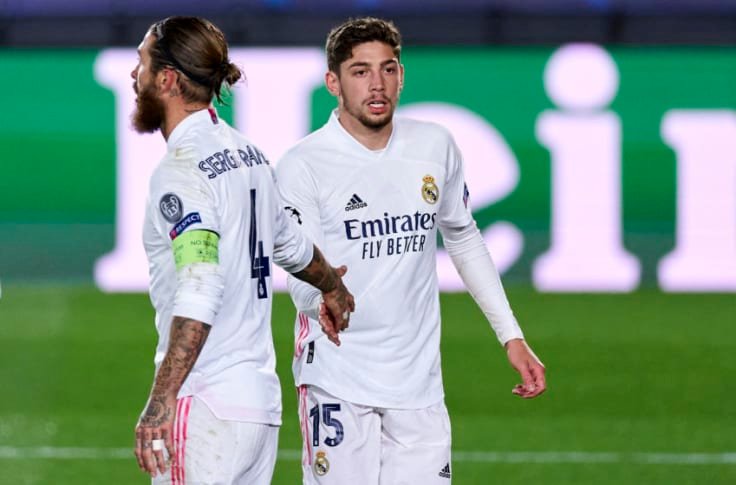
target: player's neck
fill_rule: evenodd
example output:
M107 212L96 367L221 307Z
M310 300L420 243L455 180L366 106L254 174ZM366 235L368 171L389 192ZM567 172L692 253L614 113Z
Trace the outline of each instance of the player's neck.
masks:
M208 107L209 106L202 103L191 103L187 104L179 103L171 103L165 107L165 115L163 123L161 127L161 132L165 140L167 140L176 127L187 117L192 114Z
M350 116L339 116L338 119L340 123L347 132L361 144L371 151L380 150L384 149L387 145L393 130L393 124L391 120L387 125L377 128L372 128L366 126L358 120Z

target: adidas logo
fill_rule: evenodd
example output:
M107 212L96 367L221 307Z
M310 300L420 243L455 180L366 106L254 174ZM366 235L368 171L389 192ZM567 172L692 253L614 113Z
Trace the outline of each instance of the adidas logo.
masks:
M350 211L367 207L367 203L364 202L357 194L353 194L345 208L345 211Z
M451 478L451 474L450 467L449 463L439 472L439 476L443 478L447 478L449 479Z

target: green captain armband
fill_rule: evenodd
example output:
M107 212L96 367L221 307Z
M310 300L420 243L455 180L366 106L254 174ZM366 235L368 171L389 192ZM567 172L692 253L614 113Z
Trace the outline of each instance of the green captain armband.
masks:
M178 270L187 265L194 263L211 263L216 264L219 262L218 249L219 237L215 232L204 230L192 230L179 235L173 242L173 247L176 269Z

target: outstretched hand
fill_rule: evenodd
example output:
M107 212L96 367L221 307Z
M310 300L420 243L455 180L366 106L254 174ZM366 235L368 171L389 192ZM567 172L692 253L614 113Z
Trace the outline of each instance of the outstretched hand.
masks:
M511 365L521 376L523 383L517 385L512 389L512 393L523 398L528 399L533 398L541 394L546 390L545 367L523 339L513 339L506 343L507 356Z
M353 296L347 289L343 283L342 278L347 272L347 267L344 265L334 269L337 275L337 286L331 291L322 293L323 302L320 304L319 313L319 323L328 339L336 345L340 346L339 332L347 329L349 325L350 313L355 311L355 304Z

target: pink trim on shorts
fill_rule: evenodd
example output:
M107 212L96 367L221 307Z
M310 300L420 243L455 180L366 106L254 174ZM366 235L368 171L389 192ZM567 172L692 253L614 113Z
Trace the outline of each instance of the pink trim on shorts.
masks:
M301 357L303 350L303 343L308 335L309 331L309 322L308 318L304 313L300 312L298 315L299 321L299 333L295 343L295 350L294 352L295 358Z
M185 449L187 436L188 418L191 407L192 395L178 399L177 404L176 417L174 425L174 439L175 457L173 458L171 471L172 485L183 485L185 482L185 469L184 465Z
M300 422L303 440L303 465L309 466L312 462L312 454L311 443L309 435L309 417L307 413L307 385L302 385L298 387L299 405L299 413L301 418Z

